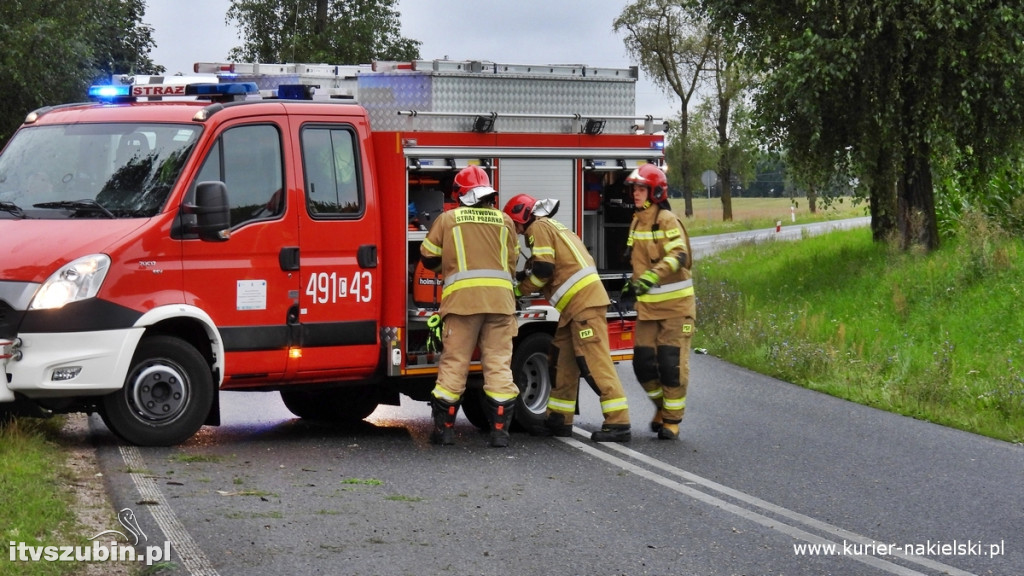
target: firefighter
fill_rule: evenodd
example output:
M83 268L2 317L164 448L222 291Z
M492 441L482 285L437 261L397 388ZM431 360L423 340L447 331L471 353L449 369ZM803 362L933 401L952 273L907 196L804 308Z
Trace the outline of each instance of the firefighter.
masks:
M553 386L547 406L547 416L542 426L533 430L534 434L568 437L572 435L572 422L576 409L579 383L581 376L599 396L604 420L601 429L592 433L591 439L596 442L628 442L631 437L627 400L610 355L606 315L610 300L601 282L593 258L577 235L552 217L558 208L558 200L537 200L526 194L518 194L505 205L504 211L515 223L516 231L525 236L531 255L526 267L529 271L516 286L516 296L540 291L560 315L549 355L549 365L553 371Z
M453 194L461 205L440 215L434 222L421 246L421 260L426 268L442 274L443 283L439 313L443 323L442 348L436 384L432 392L433 443L447 446L454 443L454 423L466 385L470 363L475 349L479 346L491 427L489 444L494 447L508 447L510 425L518 392L511 373L512 342L518 331L515 310L513 276L518 256L518 238L512 221L495 207L496 193L485 171L478 166L470 166L459 171L454 179Z
M631 290L636 299L637 321L636 325L633 366L637 379L655 406L656 411L650 426L660 439L675 440L679 435L679 426L684 415L689 377L689 356L696 315L696 305L690 269L692 260L688 235L679 218L671 211L668 201L667 177L660 168L652 164L645 164L634 170L626 179L626 184L632 184L635 210L627 244L633 274L624 291Z

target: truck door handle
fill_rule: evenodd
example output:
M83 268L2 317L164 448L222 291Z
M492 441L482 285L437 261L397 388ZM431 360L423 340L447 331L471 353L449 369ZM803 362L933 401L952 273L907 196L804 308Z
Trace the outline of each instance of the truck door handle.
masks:
M361 268L376 268L378 263L377 254L377 245L362 245L358 248L357 255L357 262Z
M282 247L279 253L279 262L280 266L283 271L295 271L299 270L299 247Z

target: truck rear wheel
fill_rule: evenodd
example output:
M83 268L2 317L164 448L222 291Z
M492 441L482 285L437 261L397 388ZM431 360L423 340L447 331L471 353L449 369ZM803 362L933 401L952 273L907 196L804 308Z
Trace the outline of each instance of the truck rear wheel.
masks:
M488 415L488 408L486 404L487 400L482 387L467 388L463 396L462 405L463 414L470 423L477 428L485 431L490 429L490 423Z
M305 419L350 424L363 420L375 411L379 403L376 390L371 387L341 387L324 390L280 390L281 398L288 410L298 417Z
M129 443L145 446L169 446L185 441L197 432L206 419L213 403L215 388L210 368L201 354L192 346L181 339L169 336L145 337L138 346L122 389L102 397L100 411L105 424L116 435Z
M548 354L552 336L544 332L537 332L526 337L516 347L511 364L514 380L520 391L517 401L515 416L516 423L523 428L530 429L541 425L545 417L547 404L553 385L550 376Z

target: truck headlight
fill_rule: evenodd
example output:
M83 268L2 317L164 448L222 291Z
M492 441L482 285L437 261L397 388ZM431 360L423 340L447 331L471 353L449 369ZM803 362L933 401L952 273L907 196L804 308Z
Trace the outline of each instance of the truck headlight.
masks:
M94 254L77 259L63 266L52 274L43 284L37 292L28 308L34 310L59 308L69 303L95 297L102 284L110 264L110 258L103 254Z

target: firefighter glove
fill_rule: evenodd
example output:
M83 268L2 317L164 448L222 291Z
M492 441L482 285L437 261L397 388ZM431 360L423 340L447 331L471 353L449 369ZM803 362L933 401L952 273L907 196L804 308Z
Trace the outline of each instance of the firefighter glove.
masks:
M624 284L620 292L619 302L626 303L634 302L636 298L632 282L627 280Z
M637 279L633 282L633 289L638 296L647 294L653 286L657 285L659 280L658 275L652 270L647 270Z
M436 313L431 315L427 322L427 335L426 348L428 353L433 353L440 352L443 347L442 338L443 323L440 314Z

